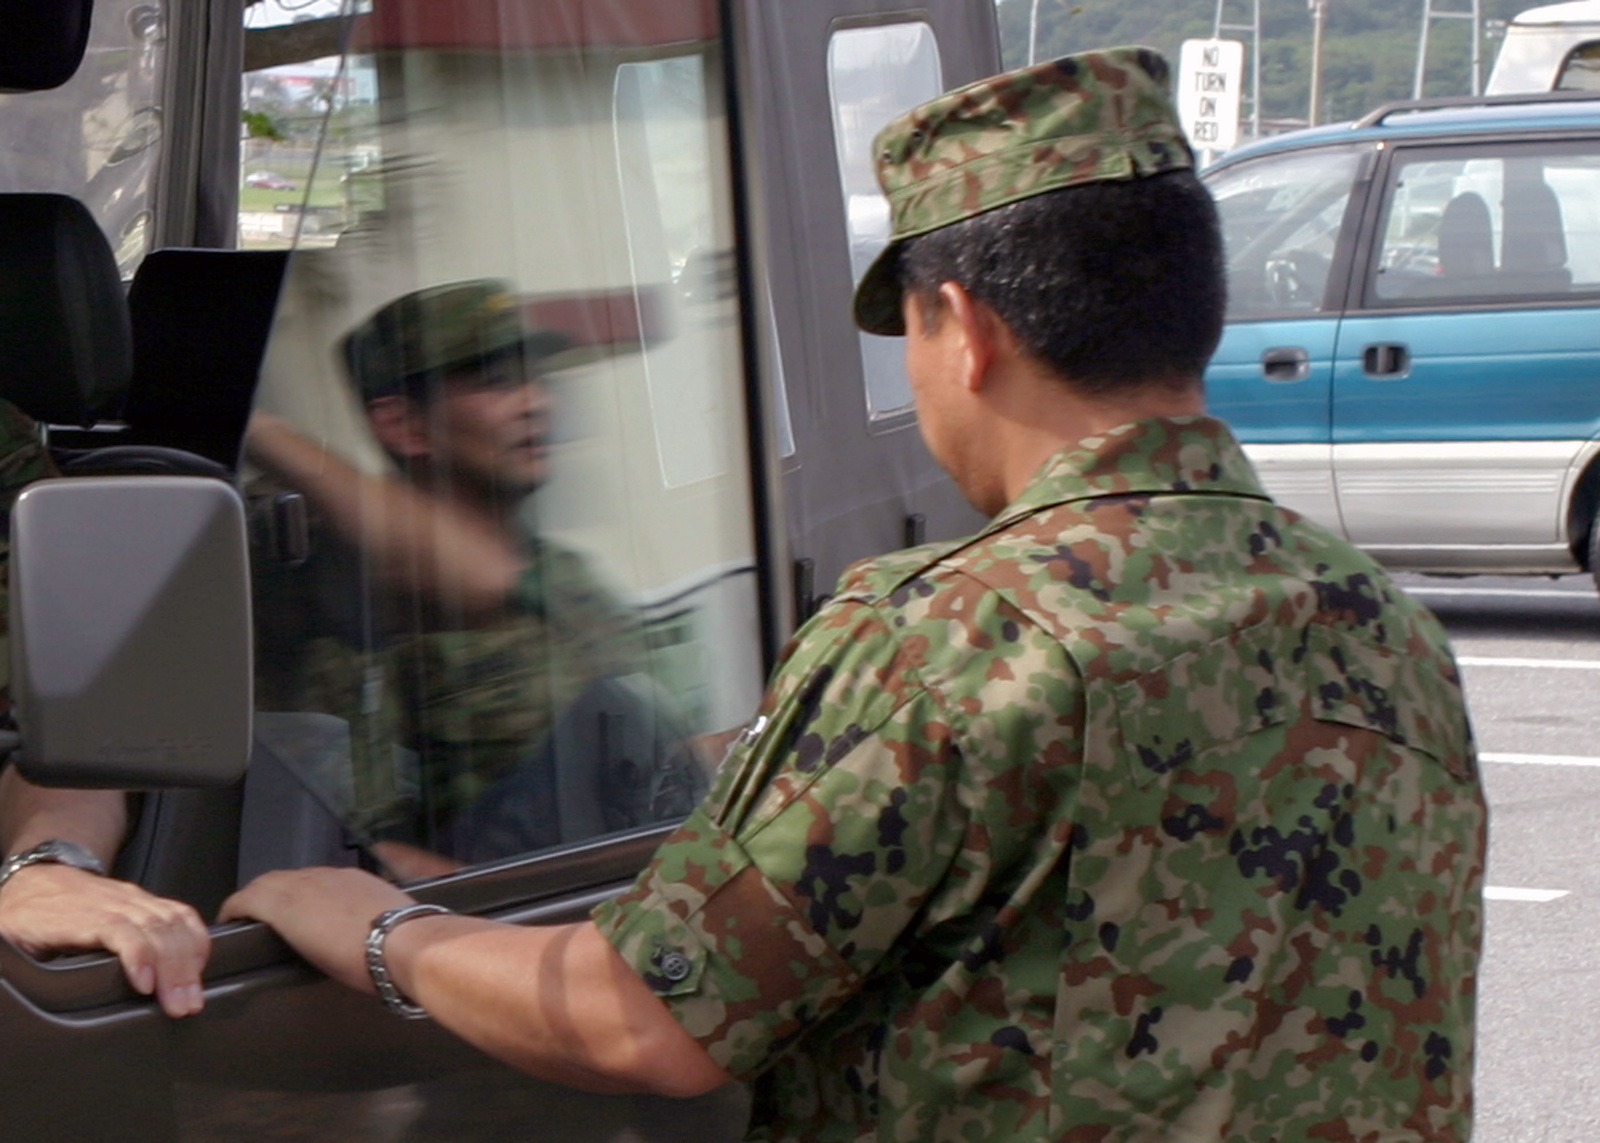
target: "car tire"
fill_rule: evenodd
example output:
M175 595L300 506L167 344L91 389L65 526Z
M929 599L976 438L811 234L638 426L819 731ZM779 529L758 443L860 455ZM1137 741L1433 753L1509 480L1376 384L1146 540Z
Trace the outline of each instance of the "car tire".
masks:
M1594 581L1597 591L1600 591L1600 510L1598 508L1592 521L1586 544L1587 569Z

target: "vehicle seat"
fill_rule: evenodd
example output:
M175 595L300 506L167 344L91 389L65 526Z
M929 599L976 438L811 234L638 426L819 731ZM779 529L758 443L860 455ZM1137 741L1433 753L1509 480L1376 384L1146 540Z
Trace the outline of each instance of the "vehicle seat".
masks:
M1498 291L1494 279L1493 234L1489 210L1482 197L1471 191L1453 197L1443 211L1438 233L1438 257L1444 292L1450 294L1488 294Z
M0 194L0 395L43 424L87 427L119 415L132 379L132 335L122 281L108 242L85 206L70 197L51 194ZM231 865L238 845L239 787L219 790L171 790L143 797L133 837L119 855L115 871L158 893L187 900L203 911L212 910L233 887ZM108 449L56 457L68 461L126 450ZM174 462L189 455L168 449Z
M1504 232L1502 244L1502 264L1499 274L1501 292L1518 294L1564 292L1571 287L1571 271L1567 267L1567 252L1560 204L1553 190L1543 180L1529 183L1514 183L1507 186L1503 202Z
M0 194L0 395L40 423L88 427L119 412L132 378L132 338L122 285L110 246L89 211L75 199L57 194Z
M134 334L118 268L106 238L85 206L66 195L42 194L0 194L0 395L41 424L61 429L50 435L51 452L64 474L187 473L230 479L229 469L181 449L137 447L121 432L83 432L121 416L134 380Z
M127 293L133 344L132 380L123 413L129 444L180 449L209 459L235 471L287 263L288 252L169 248L151 252L141 264Z

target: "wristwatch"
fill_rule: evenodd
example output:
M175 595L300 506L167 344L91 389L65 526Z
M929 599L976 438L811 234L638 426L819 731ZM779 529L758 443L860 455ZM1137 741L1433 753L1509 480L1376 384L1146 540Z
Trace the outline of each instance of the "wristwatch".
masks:
M401 923L424 916L448 914L451 910L436 904L414 903L388 910L378 915L372 923L365 944L365 955L368 972L378 996L390 1011L406 1019L421 1019L429 1017L426 1010L407 998L393 981L389 973L385 956L386 941L393 929Z
M0 889L19 871L31 865L46 863L62 864L102 876L106 876L106 870L100 859L92 852L79 844L61 839L49 839L27 850L18 853L0 862Z

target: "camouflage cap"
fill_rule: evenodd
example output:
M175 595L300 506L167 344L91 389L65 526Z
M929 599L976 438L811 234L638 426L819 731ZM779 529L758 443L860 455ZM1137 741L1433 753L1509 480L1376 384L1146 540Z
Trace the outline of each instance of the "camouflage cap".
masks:
M479 279L430 287L407 294L381 308L344 338L344 351L351 376L365 401L401 392L408 384L434 373L468 366L517 348L532 361L542 359L570 347L570 339L555 331L530 328L524 323L520 306L509 282Z
M854 298L855 322L867 333L903 335L898 268L898 254L905 240L1037 194L1096 181L1128 180L1193 167L1193 158L1169 96L1169 68L1161 54L1146 47L1121 47L1074 55L996 76L948 93L897 118L877 134L878 180L891 205L890 243L862 277Z

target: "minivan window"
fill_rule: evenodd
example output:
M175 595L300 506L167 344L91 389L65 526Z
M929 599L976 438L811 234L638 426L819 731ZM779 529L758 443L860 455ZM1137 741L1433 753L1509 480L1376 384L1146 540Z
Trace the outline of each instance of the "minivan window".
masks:
M1207 180L1221 219L1228 272L1228 320L1324 313L1330 272L1363 152L1357 149L1341 148L1267 157L1221 170Z
M1541 147L1523 145L1436 150L1397 155L1389 180L1388 202L1369 293L1377 303L1544 299L1591 292L1600 287L1600 148L1594 143L1566 143Z

